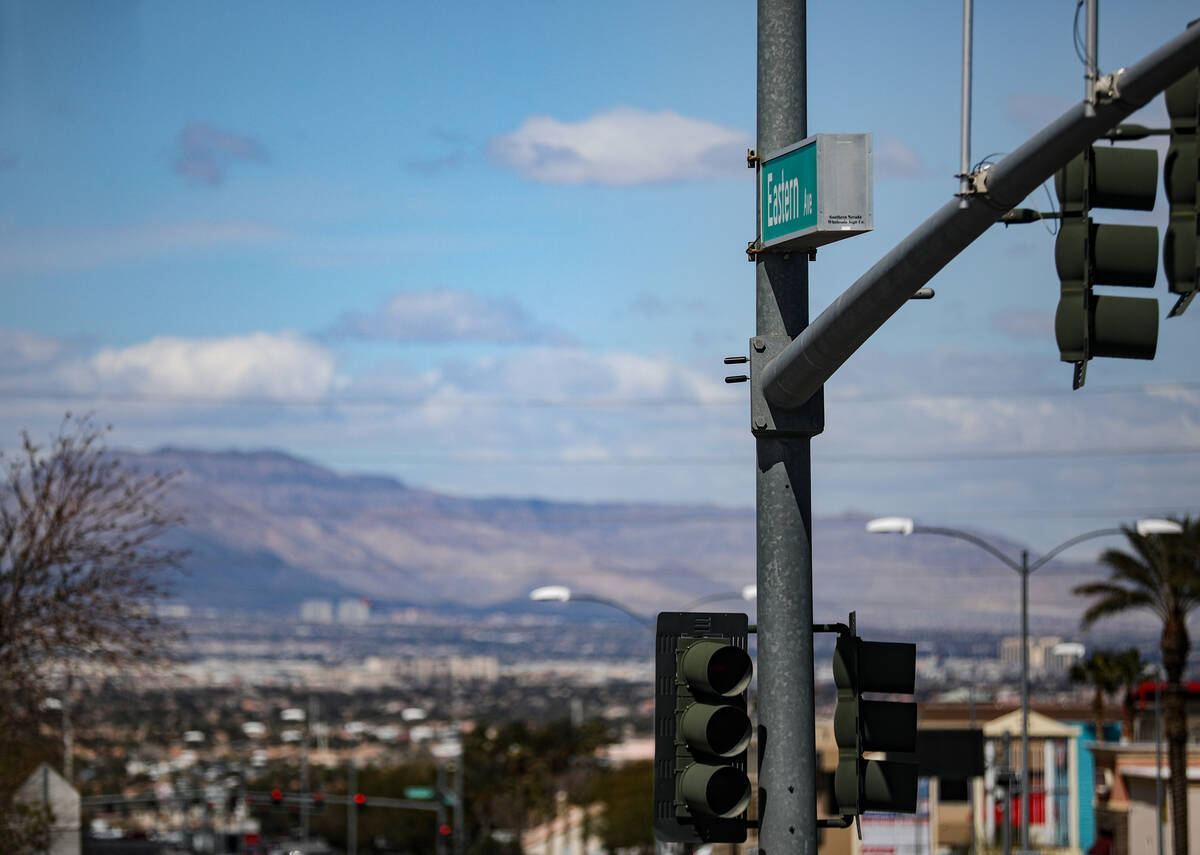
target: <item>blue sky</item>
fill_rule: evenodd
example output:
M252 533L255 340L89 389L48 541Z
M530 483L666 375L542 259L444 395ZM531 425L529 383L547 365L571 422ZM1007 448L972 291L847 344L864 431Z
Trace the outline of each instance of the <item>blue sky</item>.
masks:
M754 187L744 150L754 145L755 9L749 2L473 4L0 0L0 445L11 446L23 427L45 436L68 409L95 411L121 447L281 448L342 470L382 472L454 494L753 504L753 451L745 386L726 387L721 357L745 353L754 322L753 271L742 250L754 232ZM1044 549L1077 532L1143 515L1200 510L1200 380L1196 372L1198 310L1162 323L1156 361L1093 360L1086 389L1070 392L1070 367L1058 361L1051 325L1058 294L1051 235L1038 225L993 229L933 280L937 299L905 306L827 385L827 432L814 441L814 507L819 515L854 509L999 530ZM960 3L809 3L809 131L874 134L875 231L823 249L810 271L814 315L955 191L958 166ZM1072 44L1073 0L976 3L973 159L1011 150L1082 96L1082 67ZM1196 16L1192 2L1107 2L1101 11L1100 64L1105 71L1137 61ZM1123 221L1166 224L1165 201ZM1163 125L1161 98L1137 118ZM1156 289L1163 315L1170 304L1162 277Z

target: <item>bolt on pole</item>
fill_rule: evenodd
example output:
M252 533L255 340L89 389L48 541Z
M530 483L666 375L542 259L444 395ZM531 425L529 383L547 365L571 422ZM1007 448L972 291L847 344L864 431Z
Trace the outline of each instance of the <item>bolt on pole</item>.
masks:
M758 635L759 850L766 855L786 853L816 854L816 765L813 684L811 489L810 436L785 435L756 424L756 460ZM806 0L758 0L757 152L764 156L807 137L806 82ZM756 256L756 340L792 340L808 323L808 262L804 253L763 252Z

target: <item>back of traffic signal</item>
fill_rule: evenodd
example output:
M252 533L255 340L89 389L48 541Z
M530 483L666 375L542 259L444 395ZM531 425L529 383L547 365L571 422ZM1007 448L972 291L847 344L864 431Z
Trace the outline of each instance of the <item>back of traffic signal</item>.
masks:
M753 667L747 650L748 626L744 613L669 613L659 614L656 629L655 692L654 830L658 840L695 843L743 842L754 821L747 818L753 790L746 768L752 729L747 698ZM916 703L863 698L870 693L912 694L915 687L915 645L866 642L853 634L852 624L819 625L813 629L840 633L833 664L838 696L834 730L840 755L833 790L841 818L819 821L823 827L847 827L857 815L868 811L915 812L918 769L915 763L893 759L897 752L910 755L916 750Z
M1157 226L1098 223L1091 214L1096 209L1151 211L1155 205L1159 173L1157 150L1090 145L1055 174L1055 189L1061 211L1050 215L1027 209L1014 209L1001 218L1006 224L1025 223L1047 218L1062 219L1055 245L1055 263L1060 283L1060 297L1055 316L1055 334L1061 360L1074 364L1073 389L1084 385L1087 363L1094 357L1154 359L1158 336L1158 304L1155 298L1096 294L1093 286L1153 288L1157 278L1159 252ZM1196 294L1200 244L1197 240L1197 117L1200 112L1200 72L1192 70L1165 91L1171 126L1165 129L1152 129L1137 125L1120 125L1108 135L1111 140L1132 140L1158 134L1171 135L1162 177L1170 208L1170 219L1161 253L1169 291L1178 297L1167 317L1180 316Z

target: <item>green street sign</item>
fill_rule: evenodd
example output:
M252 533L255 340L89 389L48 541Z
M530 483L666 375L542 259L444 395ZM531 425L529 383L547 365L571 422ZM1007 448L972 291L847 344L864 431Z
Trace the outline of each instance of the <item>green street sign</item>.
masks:
M780 251L807 250L873 229L871 137L865 134L818 134L763 158L759 170L760 237L759 248Z
M435 796L435 791L433 787L417 786L404 787L403 793L405 799L414 800L432 800Z

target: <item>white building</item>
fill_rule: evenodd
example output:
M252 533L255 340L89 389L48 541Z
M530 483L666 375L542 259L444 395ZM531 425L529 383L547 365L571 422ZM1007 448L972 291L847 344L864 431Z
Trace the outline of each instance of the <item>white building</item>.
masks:
M330 600L318 599L310 599L302 602L300 610L300 618L302 622L312 623L329 624L333 622L333 605Z
M363 624L368 622L370 617L370 604L368 600L361 598L345 598L339 601L337 612L337 622L344 624Z
M46 806L51 810L53 818L50 830L50 844L44 855L81 855L81 825L79 793L55 770L43 762L21 786L13 797L13 801L36 807Z

